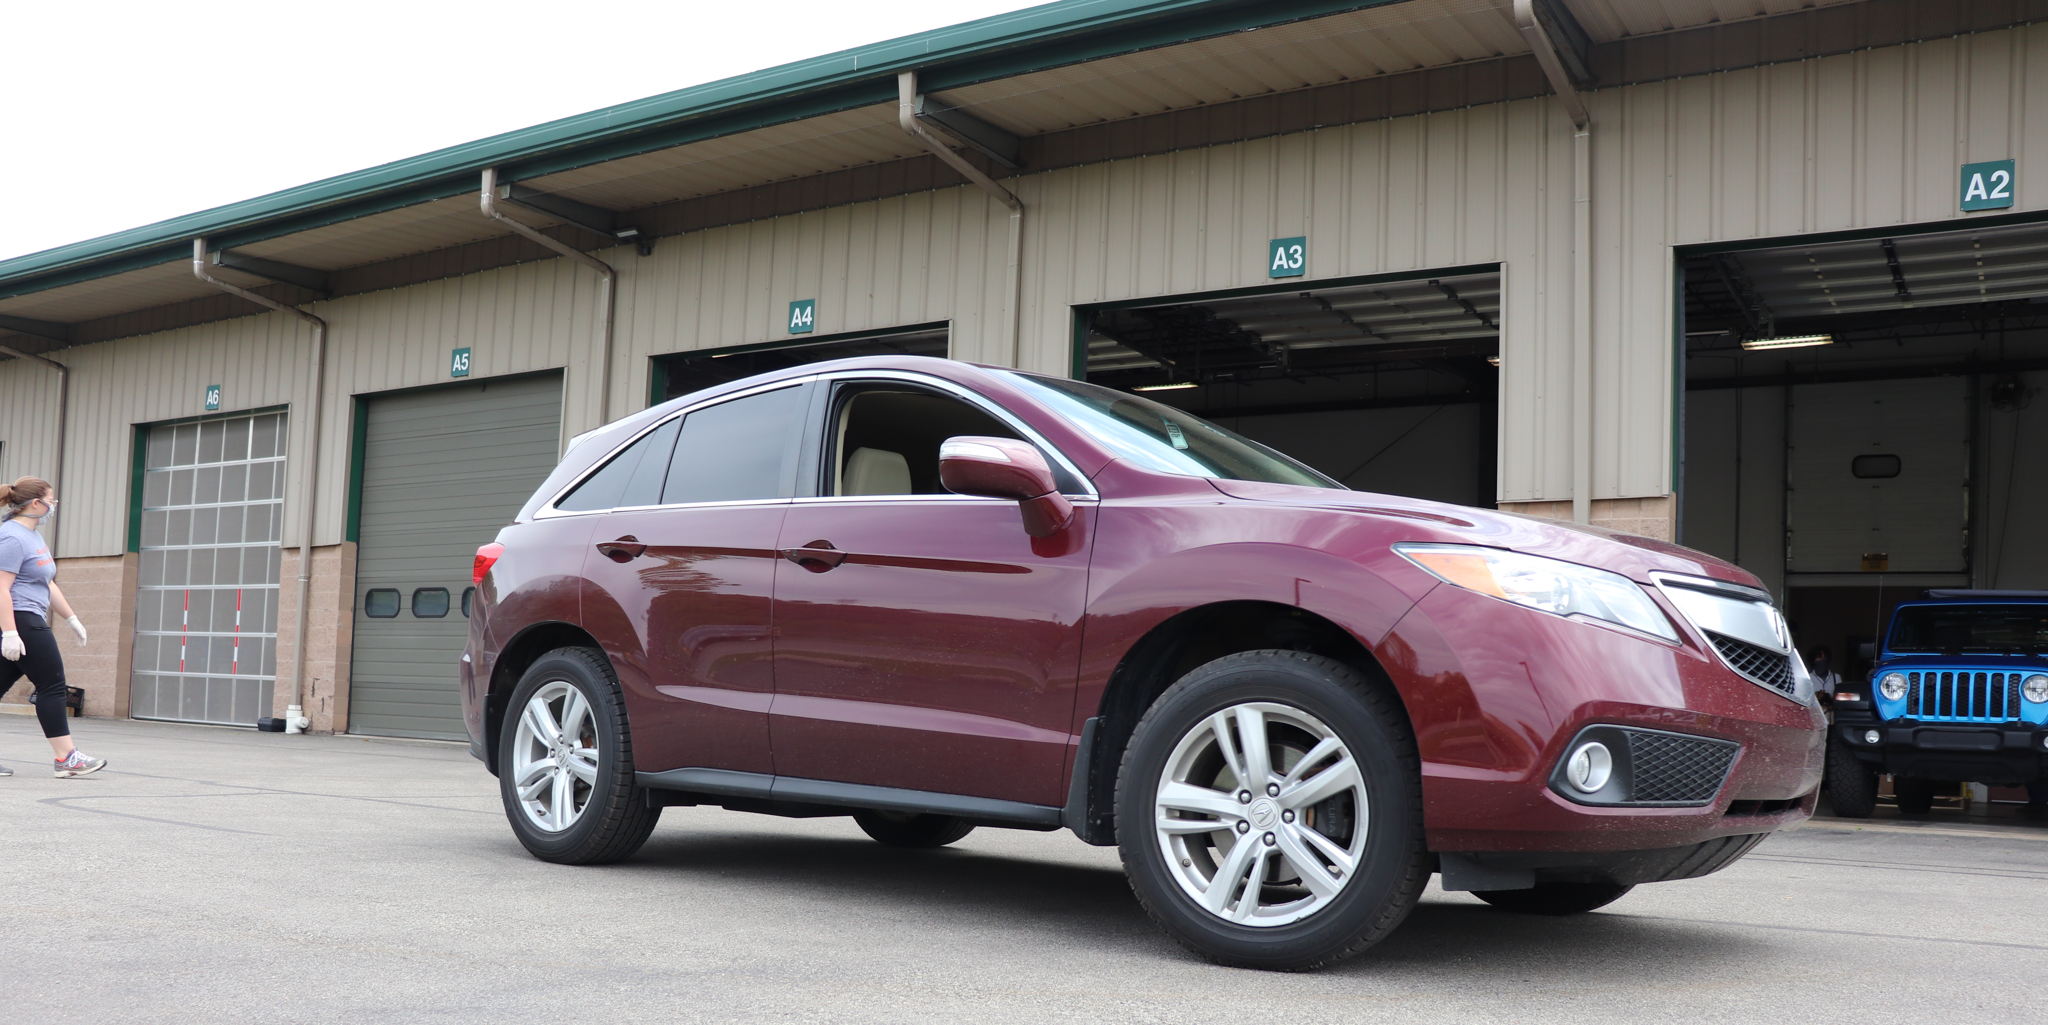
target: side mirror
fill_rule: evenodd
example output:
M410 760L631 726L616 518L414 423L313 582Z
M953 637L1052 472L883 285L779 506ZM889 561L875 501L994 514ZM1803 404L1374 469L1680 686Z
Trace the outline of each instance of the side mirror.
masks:
M1053 473L1040 452L1033 446L1020 440L981 436L960 436L945 440L940 449L940 479L947 490L963 495L1008 499L1018 501L1027 533L1036 538L1052 537L1072 522L1073 506L1058 490Z

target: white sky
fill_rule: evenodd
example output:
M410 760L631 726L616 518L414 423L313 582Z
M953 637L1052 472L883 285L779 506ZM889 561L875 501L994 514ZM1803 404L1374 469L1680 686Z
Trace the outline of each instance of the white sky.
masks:
M1036 5L1022 0L740 0L602 0L543 4L525 0L369 0L340 4L295 0L211 0L197 5L131 0L0 0L0 260L73 243L601 107L831 52Z

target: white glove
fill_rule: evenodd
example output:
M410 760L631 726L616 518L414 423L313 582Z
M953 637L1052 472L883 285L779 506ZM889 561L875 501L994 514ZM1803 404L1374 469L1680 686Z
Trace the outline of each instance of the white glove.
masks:
M88 643L88 635L86 627L75 614L66 618L66 622L78 639L81 645Z
M11 630L0 632L0 657L10 661L20 660L25 651L25 647L18 632Z

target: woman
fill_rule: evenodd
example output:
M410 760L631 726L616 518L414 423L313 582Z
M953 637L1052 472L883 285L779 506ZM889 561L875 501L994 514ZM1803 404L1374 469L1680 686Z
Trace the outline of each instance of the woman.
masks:
M61 656L47 618L53 608L83 644L88 632L54 582L54 559L36 531L55 511L58 500L50 482L25 476L8 485L0 485L0 585L12 598L0 604L0 697L24 674L36 687L36 713L54 754L54 776L64 778L85 775L105 767L106 759L91 757L76 748L70 735L66 705L67 689ZM0 776L13 774L0 765Z

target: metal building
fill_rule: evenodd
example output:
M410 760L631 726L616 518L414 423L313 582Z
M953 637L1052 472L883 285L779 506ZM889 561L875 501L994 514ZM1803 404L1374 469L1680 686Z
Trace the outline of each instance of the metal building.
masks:
M108 640L69 656L91 713L239 724L302 704L314 730L450 736L470 552L510 516L568 438L649 402L774 365L867 351L938 353L1145 389L1300 455L1355 486L1559 516L1682 541L1738 560L1787 594L1802 636L1867 637L1869 607L1929 584L2043 585L2048 557L2024 540L2025 512L2040 504L2048 374L2048 1L1664 0L1070 0L653 97L0 264L0 473L51 476L67 500L55 543L68 593Z

